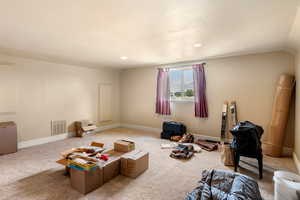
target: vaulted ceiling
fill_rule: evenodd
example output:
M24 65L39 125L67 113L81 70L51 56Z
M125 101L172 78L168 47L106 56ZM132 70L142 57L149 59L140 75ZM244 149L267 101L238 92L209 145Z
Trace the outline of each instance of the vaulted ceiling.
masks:
M210 57L284 49L289 47L287 41L296 13L299 0L164 0L38 0L0 0L0 53L46 60L92 67L116 67L120 68L156 65L160 64L202 59ZM129 59L123 60L119 58L124 55Z

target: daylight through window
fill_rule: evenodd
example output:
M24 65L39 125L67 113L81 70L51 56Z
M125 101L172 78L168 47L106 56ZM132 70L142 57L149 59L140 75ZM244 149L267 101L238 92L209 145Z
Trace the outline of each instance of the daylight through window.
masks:
M194 100L193 72L192 68L185 68L183 69L171 69L170 72L170 84L171 100L185 101L186 100L190 101Z

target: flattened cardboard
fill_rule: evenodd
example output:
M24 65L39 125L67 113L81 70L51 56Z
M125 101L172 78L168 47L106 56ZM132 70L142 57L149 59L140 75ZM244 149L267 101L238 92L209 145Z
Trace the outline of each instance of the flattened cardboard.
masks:
M139 150L135 150L121 157L121 174L128 177L135 178L141 174L146 170L148 169L149 165L149 154L148 152L144 152Z
M68 160L64 158L62 159L58 160L55 162L64 166L68 166Z
M131 151L135 149L135 143L133 141L127 140L116 140L118 141L114 142L114 150L116 151L123 152L127 152Z
M76 148L71 148L73 149L70 149L60 153L63 158L65 158L70 154L76 151Z
M93 169L95 170L87 171L83 170L83 171L71 168L70 171L71 181L71 185L74 189L83 194L86 194L98 188L103 185L103 169L98 167L99 168Z
M89 145L92 146L103 148L104 144L102 143L96 142L94 141Z

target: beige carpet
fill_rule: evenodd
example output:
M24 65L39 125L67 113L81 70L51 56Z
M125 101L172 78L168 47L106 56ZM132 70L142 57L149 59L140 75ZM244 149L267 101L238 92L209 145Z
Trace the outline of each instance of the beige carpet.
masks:
M31 199L39 200L48 199L67 199L74 200L78 199L117 200L157 200L161 199L166 200L180 200L184 198L187 192L191 191L196 185L201 176L201 171L205 169L231 169L223 166L220 161L220 157L218 152L203 152L195 155L191 160L185 162L173 159L169 157L170 150L164 150L160 149L160 144L167 141L159 139L158 135L154 133L147 133L142 131L119 128L99 133L95 135L82 138L72 138L29 148L23 149L16 153L8 155L0 156L0 199L20 199L24 200ZM122 138L131 138L135 140L138 148L150 152L150 165L148 170L136 179L132 179L120 176L107 183L100 188L85 196L72 189L69 182L69 178L63 175L64 171L63 167L55 163L58 158L61 151L74 147L88 144L93 140L106 143L108 148L112 146L113 141ZM296 171L291 158L287 158L275 159L265 158L265 164L264 179L258 183L262 194L265 199L273 199L273 193L272 174L275 169L283 169L288 168L293 171ZM243 162L241 172L257 178L256 162L253 160L247 160L248 164Z

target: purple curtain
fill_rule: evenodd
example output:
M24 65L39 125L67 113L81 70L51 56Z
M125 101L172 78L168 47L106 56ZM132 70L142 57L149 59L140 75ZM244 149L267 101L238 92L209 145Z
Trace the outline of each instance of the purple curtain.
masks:
M171 114L170 107L170 94L169 75L169 69L158 68L157 83L157 87L156 106L156 113L158 114L165 115L169 115Z
M195 108L195 116L198 117L203 118L207 118L208 116L208 110L206 96L206 81L205 77L204 64L195 64L197 65L193 65L194 86Z

